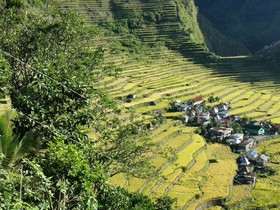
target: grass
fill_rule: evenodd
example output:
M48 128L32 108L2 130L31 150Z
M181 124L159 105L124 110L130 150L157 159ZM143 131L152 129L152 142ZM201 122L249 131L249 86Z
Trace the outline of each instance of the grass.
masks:
M119 181L118 184L126 187L131 191L138 191L148 195L154 199L160 196L167 195L177 199L174 208L179 209L183 207L189 209L193 209L197 204L210 198L225 197L229 195L232 189L232 197L228 204L233 204L245 198L250 198L250 192L245 188L241 186L231 186L232 178L236 169L235 161L236 155L232 154L227 148L220 145L207 145L207 149L199 153L194 158L193 155L206 144L199 135L193 135L191 142L188 144L185 143L190 140L190 135L197 128L193 127L184 127L173 124L176 122L168 119L163 125L151 132L152 141L161 143L163 148L182 149L177 154L177 159L168 163L168 160L162 156L155 157L152 161L152 165L163 170L157 178L152 180L129 177L125 177L126 181ZM162 66L156 66L160 63L152 61L139 71L137 63L128 71L124 72L124 76L132 75L134 79L132 81L127 77L130 81L123 86L120 81L113 84L121 84L114 87L113 97L117 95L124 95L130 92L136 93L138 97L130 103L123 104L126 108L132 108L139 114L157 112L161 112L167 118L171 117L175 118L181 115L183 112L164 112L171 101L176 99L185 100L200 95L206 96L214 93L214 96L219 96L221 100L230 102L232 107L231 113L245 113L249 116L257 116L269 114L275 114L279 108L277 104L278 96L265 91L263 94L258 91L263 88L264 83L257 83L253 88L251 84L235 81L234 77L229 78L218 77L214 77L210 74L212 70L210 69L203 71L195 69L189 71L193 73L185 74L186 70L180 69L180 65L185 65L184 59L178 59L178 53L176 66L172 67L175 62L172 63L163 57L158 58L162 61ZM217 163L208 163L209 159L216 159ZM252 192L252 196L260 196L259 192ZM186 171L181 170L190 165ZM273 198L271 203L278 201ZM175 79L177 74L180 79ZM272 88L270 83L266 83ZM154 106L149 104L154 102ZM185 148L180 148L185 144ZM258 203L253 205L262 205Z
M178 135L180 131L180 128L176 127L172 127L167 130L161 133L156 136L153 137L152 140L154 143L158 143L164 141L162 140L167 140L173 137Z
M115 185L122 186L124 187L127 186L126 175L122 173L118 173L120 174L117 174L114 176L110 178L110 182Z
M151 160L152 167L153 166L159 168L161 166L165 163L167 162L165 161L167 161L165 157L159 156L154 158Z

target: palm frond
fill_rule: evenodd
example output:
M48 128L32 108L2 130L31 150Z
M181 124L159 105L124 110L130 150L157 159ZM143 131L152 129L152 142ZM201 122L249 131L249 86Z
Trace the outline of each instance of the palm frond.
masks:
M13 134L13 130L14 126L12 120L16 115L16 113L12 110L3 114L0 118L0 154L2 153L5 157L1 165L6 166L10 164L14 164L21 160L23 156L33 150L35 150L36 142L37 138L31 133L27 133L21 140L18 135Z

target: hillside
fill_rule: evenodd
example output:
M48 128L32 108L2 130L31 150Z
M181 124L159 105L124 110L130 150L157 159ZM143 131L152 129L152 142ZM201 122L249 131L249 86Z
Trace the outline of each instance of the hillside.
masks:
M238 40L244 45L253 53L263 48L264 46L269 45L279 40L280 34L279 23L280 25L280 9L280 2L276 0L260 1L262 0L211 0L213 1L195 0L196 4L199 8L199 12L207 18L213 25L217 29L225 36L231 38Z
M271 120L278 123L280 116L280 75L273 71L265 64L250 56L219 57L209 52L206 45L211 46L210 42L203 37L203 33L216 34L221 39L219 50L224 54L230 55L237 51L248 53L246 47L240 42L225 36L201 16L197 19L198 12L193 1L173 0L55 0L55 3L61 11L74 10L87 17L87 23L74 21L79 17L73 16L72 23L57 20L51 28L65 22L63 30L55 30L68 38L68 31L74 30L74 34L69 41L71 51L65 51L59 46L65 42L58 42L55 49L49 47L57 37L49 35L46 48L34 47L45 60L51 54L50 60L46 64L47 68L39 62L34 62L45 74L32 69L37 74L31 75L26 85L36 98L31 98L33 103L42 102L33 106L30 112L38 119L40 112L36 113L34 107L40 111L42 106L55 117L49 126L35 123L39 128L43 128L56 137L54 142L47 143L50 147L46 154L42 150L39 154L48 176L43 173L41 166L27 162L13 174L19 181L14 193L22 196L23 170L29 178L35 170L35 179L27 180L37 188L39 181L43 189L39 188L43 198L55 198L50 189L59 189L55 192L60 202L53 201L57 209L65 207L67 202L75 201L78 205L71 208L83 209L80 205L90 205L99 209L99 199L105 203L100 209L110 209L110 202L117 209L141 209L150 210L151 206L134 206L130 208L123 208L118 204L140 202L149 205L148 198L155 202L160 198L167 196L175 201L172 205L172 209L239 208L243 205L247 208L278 207L280 198L277 194L279 187L279 138L268 140L258 146L259 150L273 156L272 168L276 173L270 176L260 178L255 185L234 185L233 181L237 168L236 160L238 155L230 150L229 146L221 143L209 142L198 133L198 126L186 126L180 118L185 112L171 110L171 105L175 100L185 101L199 96L206 100L211 96L218 98L216 103L227 102L230 106L229 114L244 116L258 120ZM85 100L81 104L90 104L89 109L82 107L83 114L77 115L82 121L84 126L77 124L79 129L89 131L89 138L78 138L76 133L72 134L76 125L67 120L73 115L73 107L79 110L80 105L67 98L66 94L78 100ZM154 176L142 176L135 172L139 168L129 158L134 158L138 160L150 158L151 170L155 169L158 173ZM81 86L78 92L67 87L78 82L80 78L95 85L89 89L97 92L93 101L81 94L86 86ZM134 149L141 149L143 138L158 149L158 153L151 149L135 157ZM131 121L142 122L133 126L134 130L125 130L121 133L112 132ZM57 124L63 128L63 132L70 132L69 137L50 132ZM79 33L79 24L85 29L94 29L94 33L87 36ZM147 136L136 138L133 134L144 127ZM2 100L1 112L9 108L9 100ZM36 38L45 43L42 31L47 31L43 26ZM114 145L115 142L120 150L103 150L103 147ZM84 187L91 197L80 201ZM27 192L23 195L37 201L41 198ZM205 23L206 32L201 31L198 25L199 21ZM92 52L92 57L81 60L82 55L89 53L82 50ZM56 104L48 104L49 98L54 96ZM70 192L79 192L78 196L67 197ZM109 188L106 182L123 188ZM118 167L130 167L125 171L117 171ZM60 114L53 111L61 111L64 106L67 112ZM28 76L25 62L21 67ZM124 136L134 143L127 145ZM47 90L50 94L43 98L36 95L44 95ZM87 122L91 116L93 129ZM207 103L210 107L216 105L214 101ZM268 192L270 196L264 196L263 188ZM76 56L65 59L64 54ZM92 71L101 76L92 77ZM122 153L133 151L131 156ZM51 60L64 62L52 64ZM33 82L33 77L42 83ZM31 164L31 171L25 165ZM221 49L225 46L233 50ZM116 165L106 165L107 161ZM36 40L33 35L29 41ZM112 175L107 181L104 177ZM77 67L80 71L71 71ZM115 113L121 115L115 119ZM58 176L58 183L53 182ZM58 75L56 69L62 70ZM17 79L26 78L20 75ZM83 45L79 45L80 38ZM116 169L116 173L109 172Z
M255 55L260 61L265 63L273 68L277 70L279 69L280 59L280 41L274 43L269 46L264 47L262 50L258 51Z

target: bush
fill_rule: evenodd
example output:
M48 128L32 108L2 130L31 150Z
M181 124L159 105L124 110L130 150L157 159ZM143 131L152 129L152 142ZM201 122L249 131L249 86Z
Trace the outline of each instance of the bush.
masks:
M155 205L155 209L158 210L171 210L172 203L173 204L176 200L176 199L168 197L169 196L164 196L166 197L159 198L156 200Z
M162 197L157 199L154 204L148 196L135 192L131 193L126 190L123 188L111 186L106 184L106 185L102 186L100 190L98 190L97 201L98 199L98 205L99 203L98 209L103 210L116 209L129 210L133 209L134 210L171 210L171 206L175 201L175 199L165 196L167 197Z

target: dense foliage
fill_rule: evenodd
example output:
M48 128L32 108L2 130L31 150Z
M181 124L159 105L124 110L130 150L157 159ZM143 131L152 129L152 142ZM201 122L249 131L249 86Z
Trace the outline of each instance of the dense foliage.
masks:
M101 91L96 89L95 83L106 75L116 75L118 70L104 65L102 47L95 46L94 39L98 28L86 24L85 20L74 12L61 12L50 6L34 7L27 3L7 1L1 4L0 15L0 47L3 53L0 58L1 82L6 89L1 89L3 95L9 94L12 106L17 112L16 117L3 118L0 125L3 129L1 130L0 189L0 208L9 209L118 209L153 209L155 205L149 198L137 193L130 193L123 189L110 186L107 181L107 177L121 172L125 172L140 176L149 176L154 173L143 154L149 149L156 149L145 136L145 129L137 122L132 119L122 123L118 115L119 111L113 102ZM171 206L169 200L160 206ZM94 133L94 137L88 138L88 132Z

